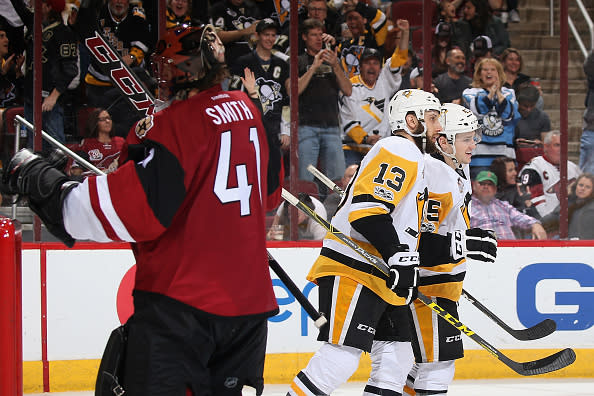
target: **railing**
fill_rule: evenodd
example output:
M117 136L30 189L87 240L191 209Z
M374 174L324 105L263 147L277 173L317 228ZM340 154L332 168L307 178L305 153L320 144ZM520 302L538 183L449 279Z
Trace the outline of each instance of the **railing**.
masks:
M586 58L588 53L594 49L594 24L591 19L589 15L588 11L581 0L575 0L581 13L585 20L589 31L590 37L589 50L585 45L571 17L572 16L568 16L568 23L572 33L581 51ZM554 36L554 0L550 0L550 36Z

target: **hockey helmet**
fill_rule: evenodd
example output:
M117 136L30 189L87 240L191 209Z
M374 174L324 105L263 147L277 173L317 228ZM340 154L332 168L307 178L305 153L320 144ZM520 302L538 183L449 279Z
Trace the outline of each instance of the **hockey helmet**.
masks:
M399 130L403 130L414 137L421 137L426 135L426 128L424 119L426 111L434 111L441 112L441 105L438 99L431 93L417 89L407 89L398 91L390 101L389 106L389 121L392 132ZM416 133L408 128L406 121L406 115L413 112L421 124L423 128L422 132Z
M462 105L451 103L444 103L441 108L440 122L444 129L439 133L445 136L448 143L453 147L453 153L451 154L444 152L438 141L435 142L436 147L441 153L455 159L456 153L454 143L457 135L462 133L475 132L475 136L473 138L475 143L479 143L481 140L481 129L476 115L470 110Z
M167 30L157 44L155 51L152 57L153 71L158 80L159 86L159 99L165 100L170 98L177 90L187 87L198 86L200 82L219 69L224 66L224 46L212 25L203 25L195 26L181 25Z

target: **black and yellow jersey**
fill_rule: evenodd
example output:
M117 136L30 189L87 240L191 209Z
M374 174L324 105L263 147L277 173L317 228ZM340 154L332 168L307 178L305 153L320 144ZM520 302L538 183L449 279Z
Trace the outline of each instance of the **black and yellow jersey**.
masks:
M391 256L405 243L411 251L418 248L421 224L427 192L424 177L424 156L412 141L399 136L390 136L377 142L363 159L357 172L349 184L331 224L367 251L386 260ZM370 289L388 303L395 305L404 305L404 300L386 287L385 278L382 274L353 250L328 233L324 240L321 254L314 264L307 278L312 281L324 276L336 275L350 278Z

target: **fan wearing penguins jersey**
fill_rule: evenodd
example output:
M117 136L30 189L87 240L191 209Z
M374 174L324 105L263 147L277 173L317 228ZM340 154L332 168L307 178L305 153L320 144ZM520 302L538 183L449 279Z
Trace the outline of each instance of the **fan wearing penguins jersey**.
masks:
M298 373L291 385L289 395L328 395L349 378L356 369L362 352L370 353L373 371L365 392L401 392L407 374L412 364L409 325L406 304L414 298L417 279L419 237L426 192L424 176L423 138L441 132L439 120L440 103L432 94L417 90L405 90L397 93L390 101L389 117L392 135L377 142L363 159L355 175L346 188L345 195L330 223L370 253L380 256L391 266L391 276L387 277L330 234L324 239L321 253L306 278L319 285L320 309L328 317L329 323L321 329L318 340L325 342L304 369ZM409 357L401 362L396 358L402 354Z
M447 103L442 105L442 123L444 129L430 145L435 145L437 151L425 155L425 175L429 192L422 228L424 232L436 233L444 236L465 230L486 238L486 247L491 249L489 255L474 257L486 261L492 261L496 252L496 238L490 239L486 231L476 229L470 231L469 206L471 195L471 186L469 169L472 153L480 139L479 125L476 116L468 109L457 104ZM407 395L446 394L454 375L454 361L464 356L460 331L437 317L433 311L417 299L409 307L413 324L412 344L416 362L407 379L407 386L404 390ZM445 264L428 260L421 260L419 290L457 318L457 303L462 293L462 284L466 270L466 260L463 255Z
M343 147L346 165L359 164L362 158L379 139L387 136L391 133L388 122L387 101L398 89L402 81L401 71L408 58L409 24L407 20L399 19L396 23L402 34L397 48L383 65L383 55L375 48L365 48L361 56L360 65L361 73L351 78L352 92L350 96L341 95L339 116L343 139Z
M238 89L242 88L242 77L248 68L255 76L256 87L243 87L250 94L257 93L262 109L262 120L266 130L272 163L281 165L281 147L286 150L289 146L290 138L287 134L281 134L282 108L288 104L287 86L289 82L289 65L280 57L272 53L272 49L277 38L279 29L279 25L272 18L264 18L256 25L256 48L251 52L242 56L234 62L231 68L231 76L230 89ZM271 169L273 173L278 173L281 169Z

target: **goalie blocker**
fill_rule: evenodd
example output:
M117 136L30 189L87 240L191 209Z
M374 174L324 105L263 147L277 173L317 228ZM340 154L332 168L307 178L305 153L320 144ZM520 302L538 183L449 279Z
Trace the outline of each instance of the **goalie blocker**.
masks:
M62 209L64 199L73 188L79 184L54 167L49 161L27 149L22 149L10 160L2 176L2 189L4 193L26 196L29 201L29 206L33 212L39 216L49 231L67 246L72 247L75 241L64 228Z

